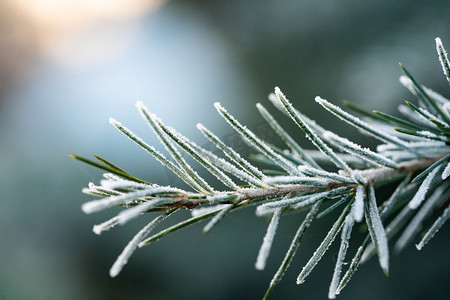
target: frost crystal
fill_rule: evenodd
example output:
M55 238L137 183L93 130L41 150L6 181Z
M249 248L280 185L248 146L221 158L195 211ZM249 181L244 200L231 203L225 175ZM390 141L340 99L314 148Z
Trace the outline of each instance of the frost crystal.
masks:
M449 162L442 173L442 178L443 180L447 179L450 175L450 162Z
M267 229L266 235L264 236L263 243L259 251L256 262L255 267L258 270L263 270L265 267L267 259L268 258L273 241L278 225L282 210L282 208L277 208Z
M409 208L414 209L416 209L422 202L425 198L427 192L433 180L440 168L438 167L429 173L420 186L417 192L413 198L409 203Z
M449 81L450 82L449 64L450 65L448 58L447 53L444 48L441 40L438 36L435 40L436 41L436 45L437 51L439 55L439 59L441 63L443 70L444 73Z
M365 193L364 186L360 185L358 185L356 190L355 201L354 199L353 210L353 215L356 222L361 222L363 218L364 214L364 203Z

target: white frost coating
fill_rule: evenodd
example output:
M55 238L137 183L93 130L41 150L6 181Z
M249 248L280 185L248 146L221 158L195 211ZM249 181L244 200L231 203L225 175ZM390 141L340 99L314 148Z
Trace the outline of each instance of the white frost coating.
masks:
M196 158L197 153L188 145L183 141L181 139L178 132L171 128L167 126L154 114L149 112L145 107L141 107L140 111L143 116L150 124L162 143L165 145L166 149L170 152L172 156L178 163L183 170L197 183L206 191L212 192L213 190L208 184L185 160L181 155L176 148L171 142L175 142L180 147L204 166L205 166L204 161L200 161L197 156Z
M255 148L277 164L289 173L293 175L301 175L296 168L296 166L279 155L277 154L254 134L254 133L244 126L242 125L221 106L219 102L214 103L214 105L217 110L232 127L249 143Z
M365 191L364 186L360 185L358 185L356 190L355 199L353 205L353 215L356 222L361 222L364 216L364 205Z
M381 221L375 197L375 193L374 188L370 184L368 194L368 205L369 215L370 219L366 214L366 216L369 232L376 247L378 255L380 265L384 272L388 275L389 269L389 252L388 243L385 231Z
M415 245L418 250L421 250L428 242L437 232L444 224L450 217L450 203L449 205L444 211L442 214L433 224L428 230L425 235L422 239L419 244Z
M438 37L435 39L436 43L436 48L439 55L439 59L441 63L443 70L444 73L449 81L450 82L449 66L450 64L447 54L447 53L443 46L441 39Z
M436 139L444 141L446 141L446 138L441 136L439 136L429 131L423 130L425 131L420 131L416 132L417 134L418 135L422 137L432 139Z
M164 131L166 133L181 147L190 155L225 185L230 188L234 189L238 189L238 187L230 178L214 165L209 162L199 151L205 152L205 150L201 149L194 143L179 133L174 129L170 127L164 126L160 124ZM209 154L215 156L211 153L206 153ZM224 165L227 162L223 161Z
M174 172L182 179L192 187L198 191L205 192L213 192L213 190L206 182L202 177L200 177L184 159L179 152L173 143L172 144L173 139L169 138L167 132L164 131L165 127L161 119L158 118L155 114L150 112L147 108L142 102L138 102L136 105L141 115L147 122L157 136L159 140L177 163L180 168L176 166L170 161L165 162L168 167Z
M88 188L83 188L82 191L83 193L90 194L94 194L98 195L100 193L106 195L116 196L122 194L121 192L116 191L99 186L97 186L93 183L91 181L88 185Z
M104 172L103 177L106 179L114 181L119 181L124 180L124 179L114 174L110 173L105 173Z
M267 208L269 209L257 210L256 208L255 213L255 215L258 217L262 217L266 216L273 215L275 211L278 208Z
M269 125L288 146L292 150L292 155L296 157L306 164L317 168L321 168L318 164L306 154L300 145L292 138L266 109L264 106L257 102L256 106L260 113ZM284 152L289 154L289 150L284 150Z
M282 199L283 200L275 201L271 202L260 205L257 207L256 212L263 212L269 209L280 208L290 205L296 204L300 202L305 202L312 203L326 197L326 195L322 195L325 193L318 193L320 194L315 194Z
M349 153L357 156L361 158L370 162L377 163L375 164L393 168L397 168L398 166L396 163L381 155L370 150L371 149L361 147L360 145L356 144L345 138L339 136L329 131L325 131L323 135L325 139L328 139L337 143L340 148Z
M422 115L424 115L426 120L430 119L430 121L434 121L438 123L442 126L446 128L449 128L449 126L443 121L432 114L427 110L423 108L420 107L418 108Z
M287 198L280 200L262 204L257 207L257 210L264 210L272 208L277 208L286 206L296 204L294 208L298 208L306 206L314 203L321 199L345 194L349 189L348 187L340 187L329 191L318 193L289 198Z
M327 186L329 182L329 181L324 179L318 178L294 176L275 176L271 177L266 177L263 181L270 184L298 184L316 186Z
M436 141L420 141L418 142L412 142L408 143L408 147L412 149L418 150L427 149L435 147L436 148L441 148L445 147L447 151L448 147L444 142ZM402 151L403 149L398 147L398 146L390 144L382 144L377 146L377 151L381 152L390 151Z
M111 197L105 198L84 203L82 206L82 210L87 214L97 212L114 206L118 204L123 204L132 200L135 200L141 197L157 194L172 192L172 188L162 187L157 188L153 188L145 190L140 190L138 191Z
M268 95L268 99L278 110L283 111L285 111L284 107L281 102L280 102L275 94L276 93L271 93Z
M256 270L264 270L268 256L269 256L270 251L274 238L278 225L282 210L282 208L277 208L275 212L267 229L267 231L264 237L263 242L259 251L255 265Z
M153 229L157 224L169 215L166 213L159 216L153 220L139 231L127 245L119 256L114 263L109 272L111 277L116 277L121 271L124 266L128 261L130 257L136 249L138 245Z
M431 89L424 86L422 86L422 87L427 94L432 98L436 100L438 102L444 105L450 102L450 100L444 97L440 94L436 92Z
M396 243L395 248L398 252L404 249L405 246L411 241L415 234L421 230L424 219L429 215L432 210L441 199L444 195L442 194L445 192L446 186L439 186L425 202L405 229L402 234L398 239Z
M118 221L120 225L123 225L129 221L137 217L142 213L143 213L152 208L154 208L160 205L172 202L174 200L170 198L157 198L142 203L136 206L134 206L123 211L118 214Z
M204 207L199 207L192 210L191 209L191 213L192 217L196 217L207 214L217 211L221 210L231 205L232 204L217 204L219 205Z
M348 211L348 205L343 211L340 216L333 225L331 229L326 236L322 242L316 250L313 255L307 263L302 269L302 270L298 276L296 282L297 284L301 284L305 281L306 277L310 274L312 270L317 264L326 252L337 235L341 227L345 220L346 215Z
M220 149L224 152L225 155L238 164L245 170L252 174L256 177L260 179L264 177L264 175L261 171L239 155L235 150L228 146L224 143L214 134L210 131L203 125L199 122L196 127L213 143Z
M406 88L414 95L417 96L417 94L413 86L413 83L411 79L404 75L401 75L399 78L400 83Z
M123 126L122 123L111 117L109 119L109 123L114 126L116 127L121 126L119 127Z
M448 102L444 104L443 107L444 111L449 115L450 115L450 102Z
M402 104L398 106L398 111L404 116L410 120L415 123L418 123L424 125L429 126L431 122L428 120L426 120L418 115L415 111L411 110L412 109L408 106Z
M351 173L351 177L355 182L360 184L365 185L367 184L367 179L362 176L360 171L358 170L353 170Z
M233 175L247 183L256 187L268 187L265 183L258 178L252 174L237 167L224 159L217 156L214 153L199 146L184 136L179 133L179 137L186 143L196 151L198 151L199 155L207 162L211 164L210 168L214 168L215 172L222 172L214 166L216 166L226 172Z
M318 176L328 178L339 181L349 183L354 183L354 182L351 178L345 177L335 173L329 172L314 168L306 166L299 166L298 169L303 173L314 176Z
M146 189L152 187L157 187L156 185L152 185L126 180L113 181L111 180L101 180L100 183L102 187L113 190L118 189L130 189L141 190ZM180 192L182 192L181 189Z
M311 129L308 123L302 117L294 108L290 102L285 96L282 92L279 87L275 87L275 93L278 99L283 105L288 112L290 116L294 121L301 129L309 140L325 155L335 164L338 168L350 171L350 167L339 157L335 153L327 144L322 141L315 131Z
M110 118L110 123L116 127L120 131L150 154L159 162L173 172L190 186L196 190L204 192L207 191L212 191L212 189L205 188L201 186L184 170L180 168L171 161L166 158L163 154L158 151L152 146L149 145L127 128L123 126L118 122L112 118Z
M408 150L406 142L392 135L376 129L372 126L358 118L344 111L339 107L331 103L326 100L316 96L315 100L326 109L335 115L342 120L356 127L365 132L369 135L374 137L384 142L388 142L396 144Z
M209 223L207 223L203 229L203 233L208 233L219 221L223 219L223 217L235 206L233 205L227 205L229 206L225 207L217 214L211 219Z
M437 173L441 168L437 167L429 173L424 180L420 186L417 192L412 199L408 204L410 209L417 209L418 207L422 202L425 198L427 192L431 184Z
M442 179L445 180L450 176L450 162L449 162L442 173Z
M352 228L354 224L354 219L352 211L346 217L342 231L341 238L341 242L339 251L334 271L328 294L329 299L336 299L336 293L340 280L340 276L344 262L345 256L349 245L349 241L351 234Z
M230 194L225 192L220 192L222 193L217 193L209 195L206 196L207 200L211 203L219 203L224 202L230 199L231 196L234 196Z
M93 232L98 235L99 235L104 231L106 231L118 224L118 217L116 216L100 224L96 225L93 226Z

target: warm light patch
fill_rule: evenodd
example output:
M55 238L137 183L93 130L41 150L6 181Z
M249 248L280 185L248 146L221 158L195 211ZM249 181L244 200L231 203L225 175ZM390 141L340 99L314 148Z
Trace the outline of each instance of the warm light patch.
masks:
M77 67L94 64L98 61L102 61L116 55L132 41L137 24L142 17L158 8L166 0L31 0L8 0L10 8L17 13L22 20L21 24L22 30L30 32L37 44L37 49L51 58L67 66Z

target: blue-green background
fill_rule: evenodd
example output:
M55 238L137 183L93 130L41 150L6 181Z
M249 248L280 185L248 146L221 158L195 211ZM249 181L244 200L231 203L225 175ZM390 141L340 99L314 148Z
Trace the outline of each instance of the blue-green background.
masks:
M398 82L400 60L424 84L448 97L450 93L435 51L434 37L440 36L446 48L450 50L450 2L446 1L197 1L170 1L144 19L135 40L119 58L95 68L75 71L63 68L37 55L28 56L25 64L18 55L16 64L24 65L20 72L10 73L8 57L0 55L0 260L0 299L260 299L278 266L301 219L300 215L291 215L282 220L266 270L262 272L254 270L254 263L268 220L255 217L253 209L243 210L229 215L211 234L202 235L201 226L194 226L137 251L118 278L110 279L108 271L114 260L128 241L152 216L146 216L98 236L91 233L92 226L112 216L117 210L91 215L84 215L79 206L91 198L80 191L90 181L98 183L102 173L67 157L70 152L86 156L94 153L114 162L128 171L152 182L175 185L179 183L150 157L108 125L108 117L115 117L155 146L160 146L134 107L136 101L141 100L168 124L202 144L206 142L194 127L200 121L221 136L234 140L232 131L214 110L213 103L219 101L245 125L256 126L262 122L254 103L261 102L280 118L267 100L267 96L278 84L298 109L314 118L323 126L343 132L368 146L374 145L319 108L313 99L317 94L335 103L348 99L365 107L395 113L395 108L401 101L414 99ZM362 267L338 299L448 299L450 271L450 230L448 225L419 253L412 244L402 255L391 257L391 276L386 278L374 259ZM284 279L274 292L272 299L326 299L337 251L335 244L302 286L296 286L295 278L324 236L336 215L316 223L306 234L298 253ZM283 120L305 148L311 148L302 134L287 120ZM265 127L258 127L262 135L271 134ZM0 34L6 34L11 28L3 27ZM7 40L1 47L8 50ZM349 256L356 250L353 243Z

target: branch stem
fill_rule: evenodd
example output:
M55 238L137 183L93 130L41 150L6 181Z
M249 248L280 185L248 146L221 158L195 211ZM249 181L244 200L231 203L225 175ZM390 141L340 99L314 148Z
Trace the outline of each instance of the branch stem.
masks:
M327 186L314 186L302 184L292 184L266 188L241 188L235 191L230 192L230 195L238 196L243 202L247 203L257 199L278 197L290 194L307 193L311 193L329 190L343 186L350 186L354 184L330 179L323 179L327 182ZM418 172L424 170L443 157L442 154L437 156L411 160L399 164L399 168L395 169L384 167L366 169L360 172L361 176L367 179L367 185L371 184L376 186L383 185L383 183L390 182L402 178L408 174ZM167 205L172 207L175 206L182 206L188 208L193 208L201 204L211 204L211 201L203 194L198 198L194 196L185 194L181 195L173 195L173 197L178 199ZM222 204L228 204L234 202L225 198Z

